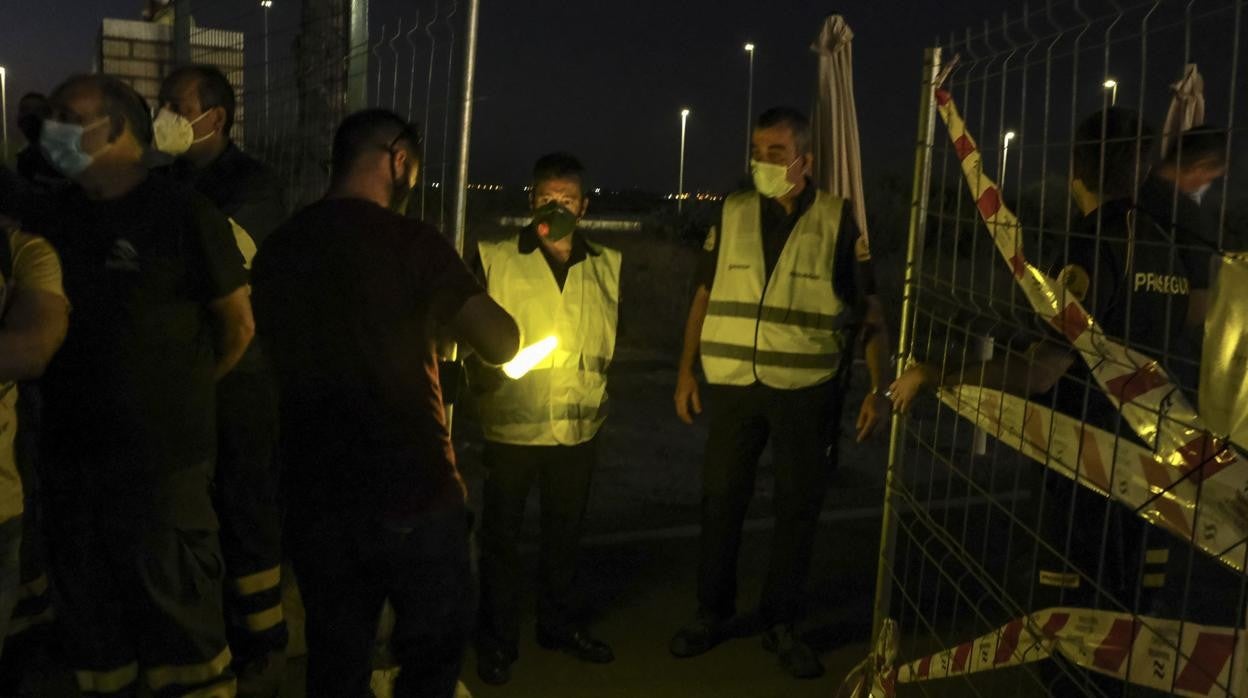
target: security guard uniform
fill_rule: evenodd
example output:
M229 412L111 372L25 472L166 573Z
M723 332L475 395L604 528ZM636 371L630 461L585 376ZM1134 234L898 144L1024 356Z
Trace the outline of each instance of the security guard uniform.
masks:
M800 594L807 573L829 471L823 452L839 425L850 338L854 315L854 246L857 237L845 202L807 185L790 216L777 203L751 191L734 194L725 201L718 236L709 246L715 251L713 278L700 344L702 367L710 387L707 402L710 418L703 477L704 488L698 583L700 613L725 620L735 614L737 561L743 523L752 496L759 457L770 438L773 447L775 480L775 527L770 566L760 605L761 617L770 624L794 622L800 611Z
M621 254L574 236L572 253L565 267L549 257L531 228L518 235L479 245L481 263L489 294L518 321L524 346L552 336L559 342L552 354L517 381L509 381L477 399L486 441L485 460L487 470L481 538L482 599L478 640L481 645L515 657L519 630L519 565L517 541L529 489L536 478L542 496L542 545L538 608L538 627L560 632L573 626L569 601L575 569L575 557L595 459L594 438L607 415L606 375L615 347Z

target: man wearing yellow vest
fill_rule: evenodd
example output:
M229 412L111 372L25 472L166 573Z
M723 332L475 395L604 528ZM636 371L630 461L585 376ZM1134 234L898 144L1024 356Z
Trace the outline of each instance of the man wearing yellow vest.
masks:
M518 654L520 575L517 541L529 490L536 480L541 496L541 546L536 637L542 648L563 651L585 662L606 663L614 659L611 647L593 637L574 616L571 601L577 548L596 457L594 439L607 414L606 373L615 350L621 257L618 252L595 245L573 231L588 207L583 166L571 155L556 153L542 157L535 165L531 198L534 221L517 235L479 245L481 270L490 295L518 321L525 348L554 337L555 350L520 378L508 379L496 372L479 375L478 405L486 441L484 459L487 471L481 532L481 607L477 640L479 676L488 684L505 684Z
M830 469L824 451L838 430L847 370L853 360L855 329L862 328L872 388L858 415L858 441L868 438L886 422L890 407L882 389L887 358L887 338L864 240L859 239L849 203L816 189L810 177L812 162L810 125L804 114L779 107L760 115L751 138L754 189L734 194L725 200L720 227L711 231L688 320L675 397L677 415L688 424L703 408L693 364L699 355L708 384L709 431L704 463L697 616L674 635L669 649L676 657L691 657L707 651L727 637L736 609L736 571L743 521L752 496L758 460L769 438L773 444L775 483L775 525L770 564L757 615L765 627L764 648L777 654L783 668L797 678L815 678L824 672L817 655L794 631L801 614L801 598Z

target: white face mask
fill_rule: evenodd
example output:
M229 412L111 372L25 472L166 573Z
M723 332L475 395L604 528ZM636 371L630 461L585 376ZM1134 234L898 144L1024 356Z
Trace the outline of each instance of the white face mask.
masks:
M193 126L206 116L208 112L203 113L192 122L183 116L167 108L162 108L152 123L153 129L154 145L156 149L167 154L175 156L182 155L193 145L211 137L215 131L206 134L197 140L194 135Z
M778 199L788 194L795 186L788 178L788 172L795 164L801 160L800 156L787 166L762 162L752 159L751 164L752 177L757 191L762 195L769 198Z
M1212 181L1200 187L1196 190L1188 194L1189 197L1198 204L1202 204L1203 199L1210 189L1212 185Z

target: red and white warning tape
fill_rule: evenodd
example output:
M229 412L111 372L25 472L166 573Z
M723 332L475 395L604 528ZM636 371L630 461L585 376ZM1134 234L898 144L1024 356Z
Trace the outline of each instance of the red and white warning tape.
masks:
M1238 501L1237 491L1229 491L1222 480L1209 480L1201 486L1191 480L1174 483L1171 470L1158 462L1151 450L1049 408L1002 391L965 385L939 391L940 400L1011 448L1082 485L1123 503L1149 522L1197 544L1229 566L1239 569L1244 565L1245 547L1242 543L1242 513L1228 509ZM1198 524L1209 534L1193 537L1189 526L1198 496L1200 501ZM1219 542L1230 541L1229 550Z
M1116 612L1061 607L1042 610L1009 623L979 638L899 666L878 682L885 695L892 695L893 685L958 676L1040 661L1057 655L1082 668L1133 684L1186 696L1222 696L1241 698L1248 696L1248 672L1244 664L1244 632L1232 629Z
M1073 447L1063 460L1076 472L1085 472L1100 463L1106 476L1100 479L1103 493L1112 484L1110 494L1134 506L1144 518L1175 533L1235 569L1243 572L1248 522L1248 465L1234 450L1213 435L1158 362L1107 337L1090 314L1055 281L1031 264L1023 254L1020 222L1004 204L996 184L984 173L981 155L947 90L936 90L936 100L980 214L1001 254L1033 309L1068 340L1086 362L1100 387L1121 412L1124 420L1152 450L1131 450L1132 457L1106 463L1104 441L1082 429L1060 439L1027 442L1052 458L1054 449ZM962 405L973 397L988 397L988 393L959 386L957 402L959 412L980 422L988 411L984 404ZM1027 416L1031 410L1021 410L1011 421L1023 433L1030 420L1047 418ZM1122 481L1148 483L1144 496L1130 486L1120 493ZM1079 480L1092 485L1098 480L1090 475ZM1118 476L1122 467L1135 472ZM1098 446L1085 454L1087 444ZM1034 410L1048 412L1047 408L1033 406Z
M1068 416L1000 391L965 385L941 391L940 398L959 413L1032 458L1094 490L1118 499L1149 521L1189 541L1236 570L1243 571L1248 522L1248 463L1211 433L1159 363L1108 338L1090 314L1056 282L1027 261L1023 253L1020 222L1003 203L995 183L984 174L982 158L948 92L936 90L936 99L981 216L1033 310L1065 337L1087 363L1097 382L1147 447L1141 447ZM874 653L846 679L853 697L893 697L896 685L969 674L1034 662L1058 655L1085 669L1177 695L1248 697L1244 631L1130 614L1071 608L1052 608L1033 613L974 640L889 670L895 651L895 625L887 621Z

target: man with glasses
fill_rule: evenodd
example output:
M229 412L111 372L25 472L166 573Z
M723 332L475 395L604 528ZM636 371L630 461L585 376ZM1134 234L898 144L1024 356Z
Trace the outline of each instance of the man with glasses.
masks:
M372 654L382 607L389 599L397 616L390 647L401 668L395 687L396 696L453 696L470 627L473 598L464 484L457 471L443 406L435 344L438 337L450 335L489 364L500 364L514 357L520 338L515 322L486 293L443 236L430 225L401 215L420 171L420 135L392 111L373 109L352 114L338 127L333 144L330 188L324 198L302 210L270 237L254 259L253 274L259 331L276 373L282 407L280 439L287 510L285 538L307 613L308 697L368 696Z

